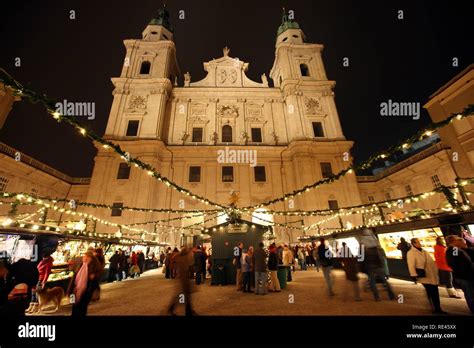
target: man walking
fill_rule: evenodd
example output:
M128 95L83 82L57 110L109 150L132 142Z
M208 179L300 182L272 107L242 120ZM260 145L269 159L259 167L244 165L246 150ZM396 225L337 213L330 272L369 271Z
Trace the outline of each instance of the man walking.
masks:
M322 267L325 280L327 285L328 291L329 296L334 296L335 294L333 291L333 281L331 277L331 272L333 267L332 262L333 255L331 250L326 246L325 239L321 237L320 241L320 245L318 247L318 261Z
M185 316L191 316L196 314L192 307L191 296L193 288L192 282L189 278L189 254L193 252L187 247L182 247L181 251L177 254L175 264L177 281L175 281L175 291L174 295L171 300L170 304L168 308L168 313L173 316L177 315L175 314L176 304L185 304Z

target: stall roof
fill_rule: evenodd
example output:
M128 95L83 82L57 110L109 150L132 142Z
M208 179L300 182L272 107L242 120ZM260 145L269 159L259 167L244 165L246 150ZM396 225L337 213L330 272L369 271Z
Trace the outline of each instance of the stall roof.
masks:
M257 223L252 222L243 219L238 222L240 223L245 223L249 225L254 225L259 227L263 229L268 229L272 230L272 226L264 225ZM225 226L231 224L236 222L234 222L226 221L226 222L216 225L206 228L204 229L209 231L205 233L209 233L209 234L213 232L212 229L216 228L216 229L222 226Z
M376 234L380 234L403 231L407 231L420 229L454 225L469 224L474 224L474 212L462 212L455 214L442 214L426 219L418 219L416 220L372 227L368 227ZM321 237L328 238L350 237L359 235L366 227L358 229L318 236L317 235L311 236L306 236L309 238L317 238ZM460 217L460 221L452 223L447 222L442 220Z
M56 236L62 239L67 240L86 240L90 241L103 242L113 244L123 244L121 245L134 244L132 243L124 243L119 240L121 239L116 237L112 238L94 237L82 235L73 235L60 232L43 230L37 230L28 228L12 227L4 227L0 229L0 234L21 235L26 235L34 237L39 235L48 236ZM160 246L168 246L168 243L161 243L153 241L136 241L135 245Z

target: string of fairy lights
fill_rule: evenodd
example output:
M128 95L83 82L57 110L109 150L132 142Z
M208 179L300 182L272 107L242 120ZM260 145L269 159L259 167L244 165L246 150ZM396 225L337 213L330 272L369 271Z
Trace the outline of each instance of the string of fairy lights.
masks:
M310 230L336 218L342 216L346 216L354 214L360 214L377 212L379 207L383 207L390 208L401 203L405 203L416 202L421 199L424 199L438 192L444 193L449 192L453 189L458 191L458 186L465 186L474 182L473 178L468 178L461 181L457 184L449 187L441 186L431 191L374 203L367 205L360 205L342 208L337 211L329 210L286 212L272 212L282 215L312 216L316 215L325 215L329 217L310 226L294 226L278 223L262 218L255 214L251 216L265 222L269 225L283 227L289 229L302 229L306 231ZM128 228L132 226L151 224L162 227L169 227L169 225L157 225L161 222L167 222L188 219L204 216L206 213L202 213L175 218L149 221L123 225L114 224L96 217L90 214L80 213L54 206L44 203L42 199L26 194L16 194L15 196L11 193L3 193L4 197L14 197L22 204L43 204L43 208L50 208L73 215L77 214L81 217L83 216L107 225ZM145 230L131 229L134 232L156 235L156 233L152 233ZM456 207L460 207L460 203L453 203L451 211L456 212ZM461 208L466 211L469 207L465 205ZM191 226L200 225L203 222L199 222ZM273 213L271 212L259 211L262 213ZM25 199L28 203L20 202ZM114 209L109 206L108 209ZM91 202L90 205L95 205Z
M125 161L143 170L146 170L148 175L164 183L169 187L192 198L208 205L213 205L224 210L225 206L193 193L189 190L180 186L162 175L152 166L136 158L131 157L129 153L121 149L119 145L105 139L96 134L93 130L79 123L73 116L63 115L56 111L55 106L55 101L30 89L23 86L2 69L5 76L0 78L0 81L13 90L14 93L34 103L39 103L45 106L49 114L59 122L64 121L77 128L80 134L89 138L101 144L105 148L111 148ZM277 198L252 206L241 208L242 211L249 211L276 203L281 202L310 191L324 184L331 183L348 174L354 173L357 170L370 168L377 160L384 159L389 157L396 152L405 150L411 147L413 143L431 135L438 129L456 120L462 119L474 113L474 105L472 104L465 108L463 112L453 114L444 120L436 123L431 124L418 132L411 137L391 147L372 156L365 161L357 165L352 165L329 177L320 180Z
M117 144L105 139L97 134L89 127L78 122L74 116L65 115L58 112L55 107L56 101L51 99L44 95L38 93L29 88L23 86L18 81L14 79L4 70L0 69L5 76L0 77L0 82L11 89L15 95L19 96L32 102L41 104L45 107L47 111L55 120L59 122L63 121L75 127L81 135L86 137L102 145L104 149L111 149L129 164L133 164L134 166L143 170L150 176L155 179L180 193L187 195L192 199L208 205L212 205L224 209L226 206L212 201L193 192L175 183L158 172L153 166L142 161L137 158L132 157L130 153L125 151Z
M170 226L168 225L159 224L159 222L168 222L194 218L197 216L203 216L203 212L198 215L185 216L174 218L159 220L149 221L131 224L122 224L114 223L87 213L79 212L52 204L43 201L30 195L20 194L13 196L9 193L4 193L3 197L14 197L16 202L9 202L9 204L36 205L41 205L45 208L61 213L95 221L101 224L119 228L121 234L126 235L135 235L138 233L122 233L122 229L133 232L137 232L142 235L156 235L157 233L147 231L146 229L141 229L133 228L132 226L151 224L161 227L167 228ZM91 232L76 230L72 230L71 234L84 234L86 235L102 237L102 234ZM4 228L6 226L21 225L16 221L10 219L3 223ZM1 202L4 204L8 202Z
M371 213L378 212L378 208L388 208L397 207L401 208L400 205L416 202L426 199L437 193L442 193L446 195L453 190L459 190L459 186L465 186L474 183L474 178L463 179L459 184L448 186L441 185L441 186L430 191L398 198L368 204L342 208L332 214L327 218L307 227L306 230L316 227L324 223L337 217L355 214ZM455 199L450 195L447 195L448 202L451 207L451 212L456 213L459 209L466 210L470 209L469 205L469 201L465 202L468 204L463 204ZM302 212L306 215L312 212Z
M242 210L252 210L288 200L289 198L293 198L302 194L310 191L322 185L331 183L345 176L345 175L355 173L356 171L370 168L376 161L388 158L397 152L401 152L408 149L416 142L432 135L437 130L457 120L460 120L474 114L474 104L470 104L460 113L456 113L452 114L444 120L439 122L433 123L419 131L409 138L394 145L383 151L379 152L357 165L352 165L329 177L317 181L302 188L294 190L293 192L287 193L280 197L275 198L259 204L242 208Z
M55 206L56 203L70 201L66 199L37 198L23 193L8 193L5 198L15 197L15 202L25 199L28 203L42 205L46 209L52 209L68 215L77 216L108 226L117 227L121 230L128 231L128 235L156 235L157 233L133 227L151 224L162 227L169 227L169 225L158 225L163 222L168 223L208 215L214 215L222 212L221 217L230 209L238 214L252 214L257 209L288 200L317 188L322 185L331 183L358 170L370 168L379 160L388 158L397 152L407 150L417 141L430 136L437 130L455 121L473 115L474 111L474 104L469 105L460 113L453 114L441 122L433 123L418 132L409 138L375 154L365 161L357 165L351 165L337 173L278 197L256 205L239 208L226 206L196 194L172 181L159 173L153 166L132 156L118 145L97 135L92 129L79 123L74 116L60 114L55 107L56 102L48 97L23 86L2 69L0 69L6 76L0 77L0 81L10 88L15 94L31 102L42 104L53 118L59 122L64 121L77 129L80 134L101 145L105 149L111 149L125 161L130 164L145 171L151 177L163 183L168 187L199 202L219 208L219 209L198 210L156 209L133 207L116 207L105 204L75 201L76 206L96 208L113 209L147 212L187 214L181 217L126 224L114 223L97 217L91 214L84 213ZM445 194L454 214L460 209L466 210L464 206L456 200L452 191L455 187L442 186L430 192L364 205L342 208L336 211L329 209L306 211L297 210L286 211L263 210L258 213L285 216L297 216L301 217L314 216L326 216L324 219L310 226L293 226L264 219L256 215L252 216L273 226L278 226L290 229L300 229L306 231L332 220L340 216L372 212L381 207L390 207L394 204L399 204L400 200L406 203L419 199L423 199L436 192L441 192ZM183 228L188 229L194 226L203 225L214 217ZM473 183L472 179L463 179L467 183ZM193 213L197 215L188 215Z

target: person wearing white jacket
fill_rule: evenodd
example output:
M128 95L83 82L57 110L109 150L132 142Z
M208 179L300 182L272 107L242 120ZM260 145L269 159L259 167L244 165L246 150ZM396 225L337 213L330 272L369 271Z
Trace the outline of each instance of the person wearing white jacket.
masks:
M407 261L409 273L412 278L423 285L426 291L428 299L434 308L434 314L448 314L441 309L438 286L439 282L438 275L438 270L434 261L430 254L426 251L422 249L421 244L418 238L414 238L410 240L413 247L407 252Z

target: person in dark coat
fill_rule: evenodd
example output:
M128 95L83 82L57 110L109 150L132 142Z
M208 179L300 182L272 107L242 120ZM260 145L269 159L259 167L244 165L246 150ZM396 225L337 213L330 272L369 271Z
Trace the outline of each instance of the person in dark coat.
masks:
M270 279L271 279L269 287L269 291L276 292L280 292L281 290L280 284L279 281L277 274L279 262L276 245L277 244L273 243L269 246L269 248L268 269L270 274Z
M165 273L165 277L166 279L170 279L171 277L171 247L168 247L166 253L164 260Z
M201 283L203 273L203 269L205 269L205 255L202 251L200 246L198 245L195 250L193 258L193 262L195 275L195 279L196 285L200 285ZM205 277L205 272L204 275Z
M160 262L159 265L160 267L164 265L164 263L166 256L164 252L162 252L160 253L159 262Z
M267 282L267 254L264 248L264 243L260 242L258 248L254 251L253 258L253 262L255 274L255 294L260 295L258 294L265 295L268 293Z
M373 293L375 301L380 301L380 296L376 284L380 281L384 286L388 293L389 297L391 300L395 299L395 295L388 281L387 281L384 261L383 258L383 249L379 246L373 246L367 247L367 244L365 247L365 257L363 263L364 271L367 273L370 287Z
M112 282L115 280L119 280L120 276L119 277L119 272L121 272L120 267L120 256L119 251L116 251L112 256L109 261L110 262L109 267L109 271L108 282Z
M464 293L469 310L474 314L474 249L468 248L465 239L461 237L453 235L451 235L445 238L448 246L446 253L446 261L453 272L453 276L456 284L460 286Z
M405 238L401 237L400 239L400 243L397 245L397 249L401 251L402 255L402 258L406 266L407 262L407 254L408 252L411 248L411 244L406 241Z
M138 266L140 269L140 274L143 273L145 265L145 257L143 252L142 251L138 251L137 256L137 260Z
M120 256L120 269L121 271L119 273L120 276L119 281L123 280L121 279L126 279L128 276L129 269L130 267L129 263L128 256L125 251L121 251Z
M209 257L205 246L203 246L202 249L203 259L201 272L202 274L202 282L205 283L206 277L206 261L207 261Z
M324 238L320 238L320 245L318 246L318 250L317 254L319 263L322 267L325 280L327 285L328 291L329 296L334 296L333 285L333 280L331 276L331 272L333 268L333 254L327 245Z

